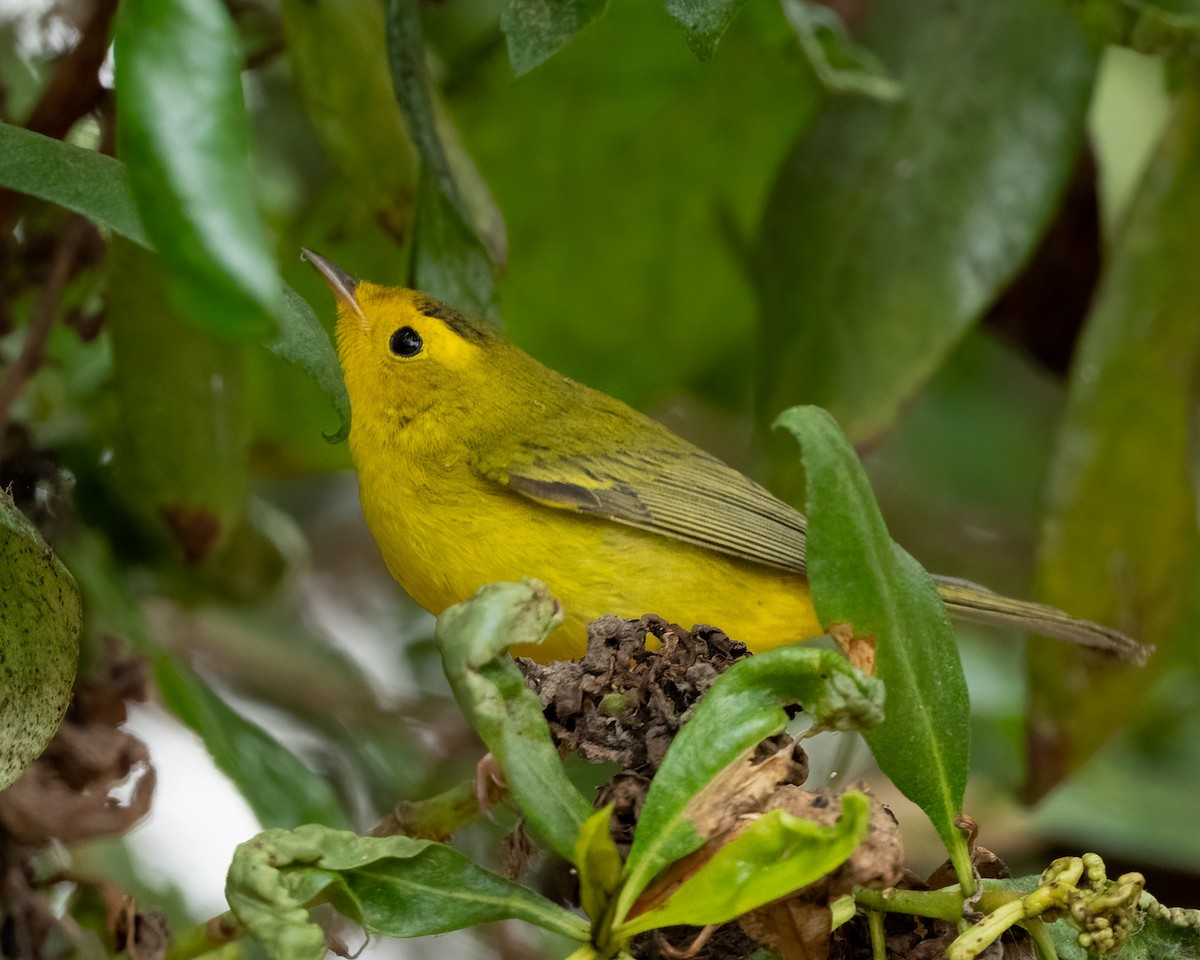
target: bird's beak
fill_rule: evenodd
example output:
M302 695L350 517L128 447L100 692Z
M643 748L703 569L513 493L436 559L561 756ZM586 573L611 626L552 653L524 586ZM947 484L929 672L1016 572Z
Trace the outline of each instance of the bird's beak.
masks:
M355 296L360 281L352 277L331 261L306 248L301 248L302 257L311 263L329 286L339 301L352 312L365 322L365 318Z

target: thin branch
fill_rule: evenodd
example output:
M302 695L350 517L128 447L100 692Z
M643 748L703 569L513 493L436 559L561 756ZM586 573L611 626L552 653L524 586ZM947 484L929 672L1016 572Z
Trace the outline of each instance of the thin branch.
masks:
M12 405L44 360L46 345L79 249L89 227L82 218L72 217L64 226L59 236L46 280L32 312L25 340L20 354L7 369L0 384L0 455L2 451Z

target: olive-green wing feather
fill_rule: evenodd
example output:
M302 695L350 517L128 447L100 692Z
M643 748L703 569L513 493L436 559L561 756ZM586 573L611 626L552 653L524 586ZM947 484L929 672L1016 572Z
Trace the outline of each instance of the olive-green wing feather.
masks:
M481 472L518 493L546 505L602 517L758 563L803 573L805 568L805 521L802 515L741 474L701 450L680 445L679 449L644 447L598 454L588 453L564 456L531 448L517 450L513 463L483 467Z

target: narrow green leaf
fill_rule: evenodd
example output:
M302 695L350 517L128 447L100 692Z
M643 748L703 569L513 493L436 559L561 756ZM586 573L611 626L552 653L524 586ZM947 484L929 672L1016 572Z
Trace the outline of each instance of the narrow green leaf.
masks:
M1068 12L1044 0L985 3L952 0L932 6L923 0L893 0L873 5L860 39L904 89L903 99L889 104L859 98L830 100L787 157L765 207L755 261L762 319L760 398L766 410L778 411L802 401L827 407L854 441L876 436L893 421L902 403L918 390L1030 254L1051 217L1080 147L1096 64L1096 52Z
M311 770L270 734L232 709L195 673L168 655L161 653L154 657L154 674L164 705L202 739L218 769L231 779L248 803L259 821L266 826L293 827L308 822L337 827L346 826L347 819L327 782Z
M533 580L520 583L502 583L483 586L472 600L452 606L438 618L436 637L446 674L458 704L505 773L509 789L534 832L564 858L573 862L579 833L594 811L566 776L536 695L526 686L522 674L506 651L513 644L540 643L561 620L560 606L542 583Z
M74 580L25 516L19 511L7 491L0 489L0 791L11 784L28 764L41 754L55 733L70 701L78 656L82 606Z
M205 329L231 338L258 339L273 332L281 306L279 277L255 200L249 161L249 127L242 101L240 43L228 10L220 0L181 0L166 5L156 0L130 0L119 7L114 38L119 151L129 168L131 185L146 230L167 265L173 299L179 312Z
M481 180L457 142L448 120L441 114L426 68L418 0L386 0L388 55L395 95L407 119L409 132L421 158L423 170L419 192L410 284L495 320L495 269L504 256L503 222Z
M416 157L393 91L387 64L383 7L378 0L283 0L281 11L293 76L309 117L330 157L351 185L353 199L371 211L395 237L407 233L415 197Z
M531 890L476 866L450 846L404 837L371 838L311 825L293 831L269 830L237 848L227 878L226 897L234 913L274 960L320 960L327 951L323 932L308 919L306 906L317 898L328 899L367 932L395 937L425 936L504 919L521 919L580 942L588 939L587 923Z
M809 62L821 83L829 92L858 94L884 101L895 100L901 95L901 88L887 73L874 54L851 40L837 12L830 7L805 0L782 0L783 10Z
M955 821L962 807L969 762L969 700L954 635L934 581L912 557L891 540L858 457L830 415L817 407L799 407L783 412L776 422L799 439L805 472L808 525L808 575L818 618L823 625L851 622L856 636L874 638L877 674L888 690L886 719L863 734L882 770L905 796L922 807L953 855L966 851Z
M766 738L783 731L789 719L783 708L797 703L812 717L815 729L860 730L881 722L884 691L881 682L854 669L835 651L789 645L738 662L718 678L675 738L647 794L626 866L626 877L616 914L618 923L654 876L672 862L699 848L705 841L688 818L688 808L700 791L731 763Z
M685 925L701 926L724 923L812 883L839 867L853 852L866 835L870 820L870 804L864 795L851 792L842 796L842 812L835 825L825 826L775 809L761 816L730 842L719 849L707 863L678 887L662 905L627 922L615 934L624 938L664 926Z
M420 180L410 263L410 285L482 317L496 319L496 290L493 264L456 208L438 188L432 176L423 175Z
M1139 708L1142 693L1176 650L1193 663L1198 643L1193 631L1179 631L1198 547L1193 449L1196 398L1200 382L1200 326L1197 322L1200 284L1194 253L1200 241L1200 90L1195 81L1179 92L1174 117L1117 236L1106 274L1074 360L1067 408L1050 474L1037 580L1039 598L1097 622L1112 624L1160 648L1147 670L1140 671L1059 645L1039 645L1029 651L1030 692L1029 747L1033 794L1040 795L1081 764Z
M609 0L511 0L501 16L500 25L507 38L510 60L517 76L526 73L546 60L573 39L575 35L605 11Z
M584 824L578 836L574 861L578 870L580 902L585 912L594 923L599 922L620 882L623 864L620 853L611 835L610 826L613 808L610 804L590 817Z
M712 58L721 37L740 12L747 0L667 0L667 10L684 29L688 44L697 58L702 61Z
M146 234L131 193L125 166L112 158L0 122L0 187L17 190L69 209L148 249L154 249ZM285 284L279 334L266 347L310 376L329 396L342 422L339 438L348 435L350 411L336 350L308 304L293 290Z
M279 317L280 325L279 335L266 344L267 349L309 376L327 395L340 421L339 430L326 438L332 442L341 442L349 437L351 414L349 400L336 351L331 340L309 304L289 286L283 285L284 308Z

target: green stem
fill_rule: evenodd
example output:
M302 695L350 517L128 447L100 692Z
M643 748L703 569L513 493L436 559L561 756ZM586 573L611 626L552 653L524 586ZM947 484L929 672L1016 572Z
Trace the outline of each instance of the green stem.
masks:
M962 919L963 896L959 886L955 885L936 890L926 891L902 890L891 888L883 890L858 887L854 892L855 903L866 909L893 913L903 913L954 922ZM984 890L976 904L977 908L983 912L989 913L1015 900L1020 901L1020 895L1006 890L989 890L985 881Z
M1038 953L1038 960L1060 960L1047 924L1039 918L1034 918L1025 921L1023 925L1033 941Z
M419 839L443 841L477 817L481 812L475 780L469 779L441 793L424 800L400 803L373 828L370 835L375 837L403 835Z
M867 917L872 951L872 960L887 960L886 956L887 952L884 931L884 916L882 912L872 910L867 913Z
M164 960L191 960L227 946L244 935L245 930L231 912L226 912L199 925L183 931L173 937Z

